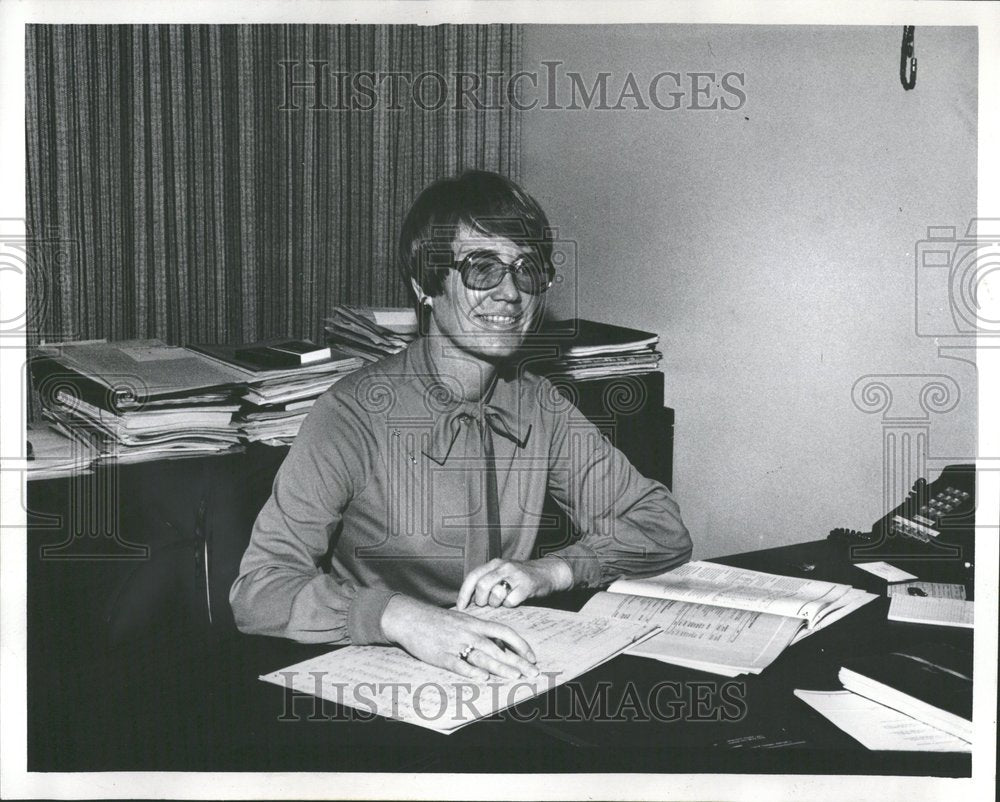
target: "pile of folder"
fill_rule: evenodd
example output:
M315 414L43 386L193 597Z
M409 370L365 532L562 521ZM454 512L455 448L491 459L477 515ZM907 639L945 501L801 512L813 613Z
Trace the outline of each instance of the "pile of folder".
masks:
M542 348L550 352L552 356L537 363L537 370L552 378L566 378L576 380L587 380L648 373L657 370L662 354L657 348L659 337L654 333L576 318L563 320L547 321L529 341L536 348Z
M128 462L168 457L210 454L238 448L241 440L232 419L239 406L234 400L234 385L240 380L236 374L183 348L169 346L158 340L136 340L116 343L84 342L41 347L30 365L36 388L42 397L42 415L55 430L78 441L88 443L96 450L95 463L107 461Z
M417 337L418 325L415 311L409 308L391 307L370 307L341 305L334 308L332 315L324 321L328 342L341 351L369 362L373 362L405 349Z
M173 457L212 454L240 448L244 442L261 441L277 445L292 441L315 399L346 374L362 366L363 360L323 347L319 358L302 365L295 356L282 367L270 362L263 364L236 354L268 347L265 343L252 346L200 345L186 348L170 346L158 340L136 340L111 343L102 340L40 347L30 366L41 399L43 417L55 431L95 449L94 464L110 461L121 463Z
M92 443L85 439L69 437L43 422L28 425L26 433L26 460L16 466L24 470L28 480L48 479L89 473L91 465L98 453Z
M274 445L288 444L293 440L315 400L341 378L365 364L362 359L328 346L322 348L321 358L301 364L276 365L259 357L272 346L263 343L250 346L210 345L193 345L188 348L239 376L238 394L240 402L234 422L241 436L249 442L262 442Z

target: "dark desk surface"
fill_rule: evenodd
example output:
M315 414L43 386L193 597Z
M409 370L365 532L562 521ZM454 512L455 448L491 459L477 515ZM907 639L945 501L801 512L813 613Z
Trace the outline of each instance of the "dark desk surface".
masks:
M28 733L29 770L352 771L501 772L719 772L970 776L969 755L870 752L791 695L794 688L838 690L837 672L844 658L937 639L971 648L972 631L887 622L888 599L882 598L792 647L760 675L732 679L623 655L565 686L449 736L382 718L355 720L343 708L258 681L257 676L326 651L275 639L243 636L200 638L182 630L166 630L115 651L102 661L29 654ZM850 565L846 546L818 541L730 557L719 562L760 570L843 582L884 593L882 581ZM945 564L925 567L909 561L904 567L923 578L959 581ZM577 608L585 595L571 594L556 601L561 606ZM816 566L808 575L796 567L805 561Z

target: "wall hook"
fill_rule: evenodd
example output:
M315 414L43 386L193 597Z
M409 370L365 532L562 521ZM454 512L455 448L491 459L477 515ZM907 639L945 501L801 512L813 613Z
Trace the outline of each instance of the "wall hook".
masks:
M917 75L917 59L914 55L914 26L904 26L904 29L901 48L900 65L900 79L904 90L910 90L915 87Z

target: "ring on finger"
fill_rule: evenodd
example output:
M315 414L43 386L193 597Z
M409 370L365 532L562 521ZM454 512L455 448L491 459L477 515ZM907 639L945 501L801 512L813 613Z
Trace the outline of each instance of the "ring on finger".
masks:
M509 594L512 590L512 586L507 578L503 578L497 583L499 587L503 588L505 592L505 595Z
M469 658L475 647L471 645L466 645L458 654L459 659L465 662L469 662Z

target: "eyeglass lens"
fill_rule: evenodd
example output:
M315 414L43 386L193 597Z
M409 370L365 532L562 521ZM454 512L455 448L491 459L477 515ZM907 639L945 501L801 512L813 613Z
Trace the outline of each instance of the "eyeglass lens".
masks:
M514 283L520 291L532 294L539 294L548 288L551 278L538 259L531 256L522 256L510 265L505 264L498 256L491 254L472 254L463 261L461 272L464 284L471 289L482 290L493 289L501 283L506 272L511 272Z

